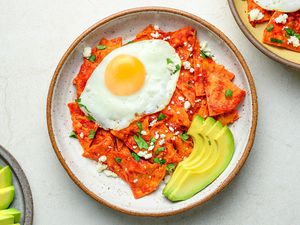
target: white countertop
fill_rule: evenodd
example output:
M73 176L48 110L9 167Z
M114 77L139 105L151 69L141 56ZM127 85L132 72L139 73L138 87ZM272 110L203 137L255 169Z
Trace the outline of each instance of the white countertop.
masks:
M258 51L245 37L233 19L226 0L163 0L145 0L135 1L113 0L109 1L97 0L55 0L33 1L1 0L0 5L0 143L12 153L20 163L28 177L32 189L35 208L34 225L84 224L95 225L101 224L110 225L129 224L127 225L154 224L190 225L209 224L227 225L232 224L273 224L300 224L300 111L300 73L275 62ZM55 155L49 140L46 124L46 98L51 77L60 58L75 38L97 21L111 14L128 8L151 5L172 7L184 10L199 16L218 27L235 43L247 61L255 79L259 105L259 118L255 142L251 153L243 169L230 185L219 195L204 205L185 213L165 218L140 218L126 215L112 210L94 201L76 186L60 164Z

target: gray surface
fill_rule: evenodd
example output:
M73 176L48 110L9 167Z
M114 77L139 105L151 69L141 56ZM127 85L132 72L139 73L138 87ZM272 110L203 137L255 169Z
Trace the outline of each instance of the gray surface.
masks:
M214 0L167 0L163 1L155 0L126 1L122 0L107 1L99 0L69 0L63 1L55 0L31 1L1 0L0 6L0 143L11 150L25 171L30 182L35 203L35 225L82 224L130 225L151 224L194 225L205 224L230 225L237 224L242 225L265 224L277 225L281 224L300 225L300 187L300 163L300 146L299 142L300 132L300 72L291 70L271 60L254 48L239 29L232 16L226 1ZM45 118L45 109L48 86L55 68L60 58L72 41L85 29L100 19L113 13L127 8L148 5L158 5L178 8L195 14L209 21L226 33L241 51L249 65L255 80L259 99L259 118L256 139L253 149L243 169L230 186L214 199L203 206L177 216L157 219L139 218L125 215L114 211L93 201L76 186L67 175L56 158L48 137Z
M15 189L15 194L14 199L12 203L9 208L15 208L21 211L22 214L20 224L25 225L30 225L32 224L33 214L33 205L32 196L29 184L27 179L22 169L18 163L12 155L5 149L0 145L0 164L2 167L7 166L9 166L12 172L13 176L13 185Z

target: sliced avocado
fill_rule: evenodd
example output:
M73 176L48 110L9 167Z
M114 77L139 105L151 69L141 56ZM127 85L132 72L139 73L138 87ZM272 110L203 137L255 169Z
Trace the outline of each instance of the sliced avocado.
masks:
M212 128L204 132L200 130L199 136L207 136L210 141L210 145L205 145L204 150L205 151L209 152L208 156L203 161L203 157L196 157L185 166L184 165L184 160L180 168L177 167L173 175L163 191L163 193L166 197L172 201L176 201L185 200L191 197L203 189L217 178L225 169L229 163L233 155L234 151L234 141L233 136L230 130L227 126L223 127L218 121ZM200 145L195 147L201 147ZM195 139L199 137L196 136ZM197 145L197 142L194 144Z
M9 208L9 209L0 210L0 216L3 215L10 215L14 216L14 223L16 223L20 221L21 217L21 212L17 209L13 208Z
M6 225L13 224L14 222L14 217L10 215L0 215L0 225Z
M15 190L13 186L8 186L10 187L1 188L0 191L0 210L5 209L7 209L11 203L13 201L14 197Z
M191 125L188 131L188 134L191 135L194 143L194 147L192 152L188 158L178 164L177 168L174 172L171 179L166 187L165 186L164 192L168 193L168 188L173 186L175 183L178 184L182 176L184 176L187 167L191 167L195 164L200 164L208 159L212 153L212 149L207 147L213 142L209 139L212 138L210 134L214 135L223 128L222 124L218 121L216 122L213 118L209 117L205 121L200 116L196 116L193 120ZM200 133L198 133L203 131L204 135ZM215 143L214 146L216 148Z
M2 188L7 187L12 185L12 173L10 168L8 167L10 166L5 166L4 168L0 169L0 188Z

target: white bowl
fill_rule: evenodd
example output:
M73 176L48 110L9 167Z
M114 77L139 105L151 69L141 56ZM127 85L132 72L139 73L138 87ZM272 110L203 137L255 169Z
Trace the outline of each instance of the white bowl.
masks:
M223 33L207 22L191 14L173 9L153 7L149 8L138 8L120 12L102 20L90 28L77 38L64 55L58 65L50 85L47 104L47 120L49 133L52 144L58 158L74 182L89 195L96 200L114 209L130 214L144 216L164 216L179 213L205 202L222 190L236 175L244 163L251 149L254 139L257 120L257 102L255 88L252 76L243 58L235 46ZM72 80L76 75L82 63L82 51L85 46L95 46L101 38L123 37L124 43L133 39L137 33L150 24L156 24L165 31L175 30L185 26L191 26L197 30L199 41L206 40L220 64L224 65L237 76L233 82L248 92L239 109L240 119L230 127L234 135L236 146L234 156L226 169L217 179L206 188L188 200L175 203L168 201L162 194L163 184L153 193L140 199L135 199L128 185L120 179L109 178L102 174L98 174L94 162L81 156L83 150L77 140L69 138L69 133L73 128L67 104L75 99L75 89L72 84Z

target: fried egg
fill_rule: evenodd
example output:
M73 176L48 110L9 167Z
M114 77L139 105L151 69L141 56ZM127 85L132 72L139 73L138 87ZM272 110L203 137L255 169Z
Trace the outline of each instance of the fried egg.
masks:
M134 120L142 115L155 113L164 109L169 102L175 90L180 71L181 61L175 50L168 42L161 40L146 40L126 45L114 50L105 57L95 70L87 82L84 90L80 97L81 109L87 114L93 117L102 128L107 129L119 130L127 127Z
M255 4L256 3L261 7L267 10L276 10L282 12L294 12L300 9L300 1L298 0L255 0Z

